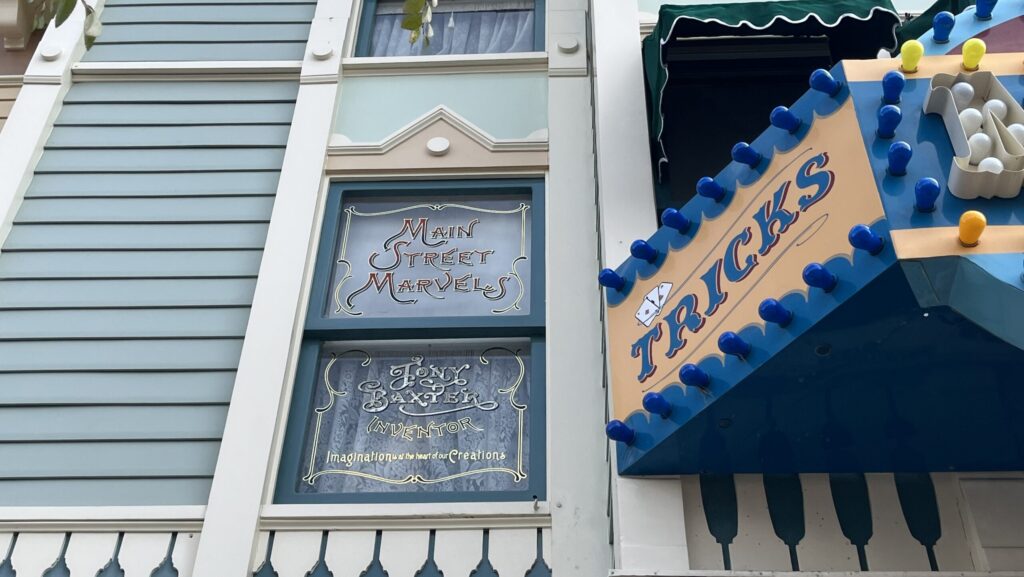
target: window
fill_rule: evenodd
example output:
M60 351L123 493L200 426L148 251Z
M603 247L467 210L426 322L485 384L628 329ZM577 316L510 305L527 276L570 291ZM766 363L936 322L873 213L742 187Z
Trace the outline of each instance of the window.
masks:
M665 208L681 206L695 195L695 185L701 177L714 174L731 161L730 149L738 141L751 141L769 126L769 116L774 106L792 104L808 89L807 79L814 68L831 68L832 62L827 38L764 37L746 38L678 39L666 48L665 59L670 71L670 81L665 88L663 109L664 119L663 143L669 162L667 168L662 167L662 189L656 200L659 215Z
M329 192L275 499L283 503L531 500L544 498L544 368L543 189L537 180L395 183L338 183Z
M433 11L431 24L433 35L428 44L422 40L410 44L410 31L402 28L404 0L365 0L357 43L356 56L378 57L472 54L495 54L538 51L544 50L543 34L544 0L440 0L438 7Z

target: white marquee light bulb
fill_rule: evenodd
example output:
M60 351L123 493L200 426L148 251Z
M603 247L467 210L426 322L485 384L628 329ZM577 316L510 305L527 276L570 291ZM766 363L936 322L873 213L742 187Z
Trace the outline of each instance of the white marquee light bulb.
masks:
M979 131L981 127L983 119L982 113L978 110L973 108L968 108L959 113L959 118L967 136L970 137Z
M990 112L1001 121L1005 120L1008 110L1006 103L997 99L993 99L985 102L982 109L984 114L982 115L987 118L987 114Z
M978 165L979 171L988 172L995 174L999 174L1003 171L1004 167L1003 163L997 157L986 157Z
M969 138L968 142L970 150L970 164L977 165L984 159L990 156L993 144L991 139L988 135L979 132L974 134Z
M1015 123L1007 127L1011 135L1022 145L1024 145L1024 124L1020 123Z
M957 110L963 110L967 108L970 103L974 98L975 92L973 86L967 82L960 82L953 85L951 89Z

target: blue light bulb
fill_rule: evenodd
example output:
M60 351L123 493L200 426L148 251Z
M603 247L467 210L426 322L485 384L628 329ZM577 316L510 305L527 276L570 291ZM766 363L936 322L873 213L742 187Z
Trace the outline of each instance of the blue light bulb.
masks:
M750 354L752 347L736 333L731 331L726 331L719 336L718 343L719 349L724 353L734 355L740 358L744 358Z
M809 80L809 84L811 88L817 91L822 92L832 97L836 96L842 87L842 84L833 77L827 70L821 69L817 69L811 73Z
M913 155L913 151L910 145L903 141L897 141L892 144L889 149L887 154L888 162L888 170L891 175L896 176L904 176L907 171L907 167Z
M677 210L673 208L668 208L661 214L661 221L663 225L676 229L679 233L684 233L688 231L691 225L691 221L687 217Z
M755 169L760 163L762 159L762 155L758 152L746 142L739 142L732 147L731 154L733 160L747 165Z
M876 255L880 253L884 246L884 240L869 227L867 225L859 224L853 226L850 231L848 237L849 242L854 248L866 251L872 255Z
M935 210L935 204L941 192L941 188L937 180L929 177L925 177L918 180L915 186L915 206L918 211L924 213L929 213Z
M877 135L881 138L886 139L893 138L896 130L902 119L902 113L899 107L892 105L883 105L878 112L878 126Z
M949 38L955 24L955 17L951 12L943 11L936 14L933 20L933 39L936 44L945 44L949 42Z
M691 386L703 389L708 387L710 383L710 377L707 372L700 368L696 365L691 363L686 363L679 369L678 374L680 381L687 386Z
M665 419L672 413L672 407L668 400L662 394L655 392L648 392L643 398L642 403L644 408L649 412L660 416Z
M883 99L884 103L889 104L898 104L901 99L901 94L906 84L906 80L903 74L898 71L890 71L885 74L882 79Z
M649 263L654 263L658 257L658 250L656 249L644 240L635 240L630 247L630 252L633 257L643 260Z
M976 10L975 15L978 20L991 20L993 10L997 3L997 0L978 0L976 3Z
M698 181L696 188L699 195L714 200L715 202L719 202L725 197L725 189L712 178L705 176Z
M763 320L777 324L781 327L788 325L793 320L793 312L784 307L778 300L771 298L767 298L761 302L758 308L759 315Z
M605 431L608 438L614 441L620 442L629 445L633 443L636 435L634 430L620 420L612 420L607 423Z
M811 263L806 266L802 273L802 277L805 283L809 286L819 288L826 292L830 292L837 286L837 277L822 265L818 263Z
M598 280L600 285L620 292L626 285L626 280L620 275L610 268L605 268L598 274Z
M802 121L785 106L778 106L770 113L770 121L773 126L785 130L790 133L794 133L800 128Z

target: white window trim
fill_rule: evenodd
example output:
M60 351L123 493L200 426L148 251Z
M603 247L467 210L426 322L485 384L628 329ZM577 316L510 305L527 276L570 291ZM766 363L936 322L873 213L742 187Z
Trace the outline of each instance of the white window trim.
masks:
M548 57L546 52L526 52L524 53L449 55L440 55L405 57L348 57L343 60L343 68L345 77L393 75L397 74L408 75L493 72L506 72L548 71Z
M25 532L57 532L76 531L80 532L117 531L134 532L199 531L202 527L206 506L93 506L71 507L0 507L0 532L12 531Z

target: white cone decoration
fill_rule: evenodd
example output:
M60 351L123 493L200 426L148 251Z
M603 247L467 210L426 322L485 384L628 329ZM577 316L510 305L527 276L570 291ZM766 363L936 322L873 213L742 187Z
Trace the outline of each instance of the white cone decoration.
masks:
M1019 137L1024 135L1024 109L991 72L982 71L969 74L936 74L932 79L929 93L924 104L924 111L941 115L954 151L948 184L951 194L961 199L988 198L1016 198L1024 185L1024 141ZM960 84L969 84L973 90L973 99L965 100L968 90ZM967 108L957 105L967 101Z

